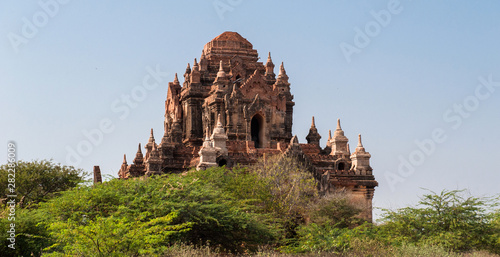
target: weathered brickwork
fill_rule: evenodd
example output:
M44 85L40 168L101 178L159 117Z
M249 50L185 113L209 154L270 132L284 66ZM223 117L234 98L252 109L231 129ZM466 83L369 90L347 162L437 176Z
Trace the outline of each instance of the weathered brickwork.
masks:
M194 59L192 66L188 62L182 86L177 75L168 85L165 107L164 132L160 141L157 145L152 130L143 155L140 145L132 164L128 164L125 156L118 174L121 179L175 172L181 172L191 168L204 169L213 166L224 166L231 167L236 164L251 165L264 155L282 154L296 157L305 164L319 182L320 190L325 191L344 189L352 191L355 197L363 200L371 207L374 189L378 184L375 180L369 162L371 156L363 147L360 135L354 154L350 152L348 140L338 122L333 136L330 134L325 148L321 148L319 135L313 118L306 144L300 144L296 136L292 136L293 96L290 91L290 85L283 63L279 67L278 76L274 72L275 66L269 53L266 63L259 62L258 52L253 49L252 44L236 32L224 32L205 45L200 60ZM371 219L371 211L364 214L367 219Z

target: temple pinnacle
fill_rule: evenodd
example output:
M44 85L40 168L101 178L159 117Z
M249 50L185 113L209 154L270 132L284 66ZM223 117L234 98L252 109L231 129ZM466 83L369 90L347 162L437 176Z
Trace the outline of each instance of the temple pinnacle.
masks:
M220 114L218 114L217 127L222 127L221 118Z
M286 75L286 70L285 72L283 61L280 66L280 70L279 75Z
M174 84L179 84L178 76L176 72L175 74L174 81L173 80Z

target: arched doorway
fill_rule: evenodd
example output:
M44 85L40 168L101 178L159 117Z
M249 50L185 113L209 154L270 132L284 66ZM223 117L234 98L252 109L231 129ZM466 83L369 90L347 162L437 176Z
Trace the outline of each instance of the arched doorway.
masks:
M227 160L223 159L221 159L217 162L219 167L221 167L227 165Z
M251 123L251 140L254 142L255 148L260 148L264 146L263 139L263 133L264 135L263 129L264 121L262 116L258 114L252 118Z

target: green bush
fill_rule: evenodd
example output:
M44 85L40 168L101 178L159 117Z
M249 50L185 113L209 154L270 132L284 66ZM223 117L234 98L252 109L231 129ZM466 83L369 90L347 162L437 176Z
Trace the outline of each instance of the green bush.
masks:
M58 196L61 192L77 186L83 182L87 174L81 170L72 167L59 165L47 160L29 162L19 161L15 163L15 192L9 192L8 184L8 180L13 178L9 173L9 165L4 165L0 166L0 197L2 200L0 214L0 250L3 256L40 256L42 249L50 245L52 241L46 228L43 222L49 219L46 213L36 210L39 203L44 202ZM7 231L11 229L11 223L15 224L15 249L9 248L9 244L13 244L8 239L8 235ZM9 216L10 207L6 203L14 198L7 197L8 194L13 195L17 195L15 207L15 216Z
M151 254L160 253L171 245L181 242L196 245L209 244L227 251L238 252L257 249L258 245L273 241L275 235L269 226L262 222L267 217L255 211L255 207L247 202L239 199L227 191L232 186L226 185L219 187L200 177L220 177L227 171L221 168L204 171L142 179L126 180L115 180L96 186L76 189L65 192L59 197L41 205L40 210L48 213L53 219L48 226L52 236L57 242L45 250L79 255L100 256Z
M352 198L351 194L343 191L339 192L329 193L311 201L309 206L308 213L311 222L321 225L326 225L338 228L353 228L362 224L366 221L358 216L366 208Z
M21 161L15 162L15 193L17 197L18 208L27 208L40 202L44 202L53 197L58 195L59 192L67 190L76 186L83 182L87 173L80 169L76 169L70 166L65 166L55 163L50 160L27 162ZM0 166L0 199L5 200L7 195L10 194L8 190L8 184L9 174L9 164Z
M449 191L445 190L438 194L434 193L424 195L419 202L420 208L408 207L393 211L387 209L383 220L384 224L380 226L380 233L382 238L399 243L408 243L418 245L436 245L441 246L448 250L459 252L464 252L474 250L489 250L496 253L500 253L500 245L498 240L500 233L500 227L495 224L495 213L491 212L495 210L497 203L494 199L487 198L467 197L464 196L464 191L456 190Z
M313 176L291 158L272 158L262 159L257 165L245 168L218 168L145 178L111 181L91 186L83 184L83 172L70 167L61 167L50 162L20 163L19 182L25 181L34 188L20 187L19 194L23 200L16 207L16 251L9 250L6 235L2 233L1 256L64 256L216 256L220 254L235 253L258 256L292 256L299 253L304 256L493 256L492 253L500 253L500 213L497 199L465 196L463 191L444 191L438 194L432 193L422 196L419 207L409 207L396 210L386 210L382 225L367 223L359 217L365 207L355 202L348 193L333 193L319 197ZM8 206L4 205L0 212L0 232L9 229ZM0 179L5 179L5 164L0 170Z
M343 192L338 192L325 195L311 203L308 213L310 217L310 223L299 225L296 238L290 240L290 244L284 247L284 251L297 253L322 252L344 253L352 249L351 242L355 239L365 240L369 238L374 238L376 233L376 228L371 224L358 217L362 210L362 207L358 205L352 199L350 194Z
M308 215L309 207L310 202L317 198L318 194L315 180L312 174L305 169L297 160L289 157L273 156L272 157L264 158L257 163L249 168L250 172L256 175L256 180L260 184L264 185L264 192L261 196L263 211L273 215L276 224L280 233L280 242L285 244L288 240L297 236L297 230L301 224L303 224Z

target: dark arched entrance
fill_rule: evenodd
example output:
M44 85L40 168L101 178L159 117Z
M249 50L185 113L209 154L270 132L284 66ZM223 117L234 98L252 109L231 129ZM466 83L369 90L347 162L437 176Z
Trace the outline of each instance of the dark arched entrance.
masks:
M227 165L227 160L223 159L221 159L217 162L219 167L221 167Z
M254 142L255 148L259 148L263 147L263 120L262 116L258 115L256 115L252 118L251 123L251 140Z

